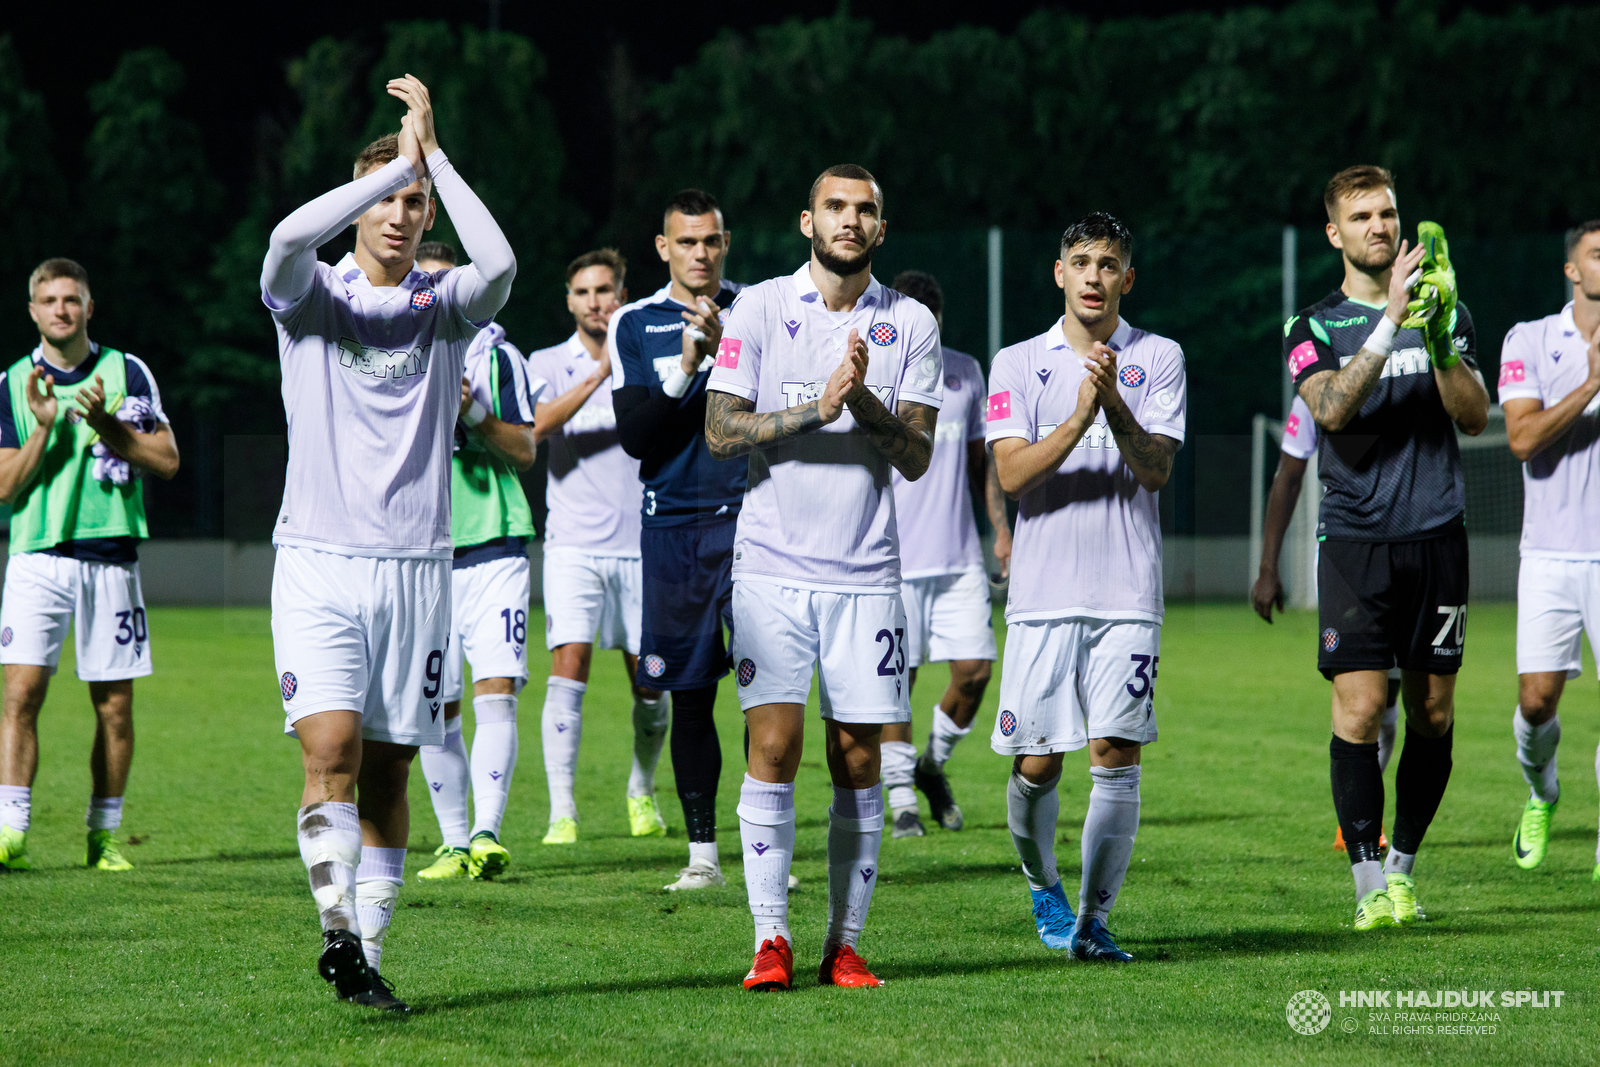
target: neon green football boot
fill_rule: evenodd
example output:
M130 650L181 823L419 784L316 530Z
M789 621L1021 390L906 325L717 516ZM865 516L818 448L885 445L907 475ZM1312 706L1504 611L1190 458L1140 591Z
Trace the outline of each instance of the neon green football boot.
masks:
M1426 916L1416 898L1414 877L1400 872L1387 872L1388 891L1394 923L1398 925L1408 925L1415 922L1425 920Z
M417 878L425 880L443 880L466 877L468 873L468 849L442 845L433 853L437 858L432 864L417 873Z
M666 824L653 796L628 797L627 802L632 837L665 836L667 831Z
M498 842L496 835L488 831L480 831L471 838L468 856L468 872L471 879L490 881L505 871L510 866L510 858L508 850Z
M547 832L541 842L546 845L565 845L576 844L578 833L576 820L570 817L562 817L551 820Z
M1379 889L1368 892L1358 903L1354 921L1354 930L1362 931L1391 926L1395 923L1394 907L1387 890Z
M1513 851L1516 864L1522 869L1529 870L1537 867L1545 857L1549 841L1550 827L1558 802L1545 803L1530 795L1513 841Z
M15 829L7 825L0 825L0 867L12 870L32 870L32 864L27 854L26 841L26 832Z
M133 869L133 865L123 857L113 831L108 829L88 830L85 864L87 868L109 871L124 871Z

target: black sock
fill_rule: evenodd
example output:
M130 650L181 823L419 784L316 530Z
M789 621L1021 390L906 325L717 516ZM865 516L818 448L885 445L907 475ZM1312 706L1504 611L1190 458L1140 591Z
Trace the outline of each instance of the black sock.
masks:
M1384 785L1378 759L1378 745L1347 742L1334 735L1330 744L1332 792L1337 815L1351 864L1379 858L1379 842L1384 801Z
M691 842L710 842L716 840L716 793L722 767L720 743L713 714L717 688L715 684L698 689L673 692L672 727L670 739L671 756L678 795L682 806L688 837Z
M1393 841L1394 850L1404 854L1414 855L1435 815L1446 789L1452 768L1453 726L1438 738L1425 737L1408 726L1396 776L1396 814Z

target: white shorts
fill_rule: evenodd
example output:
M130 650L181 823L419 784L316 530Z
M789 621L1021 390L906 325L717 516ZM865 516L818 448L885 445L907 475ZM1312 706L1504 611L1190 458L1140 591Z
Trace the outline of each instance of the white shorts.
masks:
M807 703L814 667L820 666L819 692L822 718L851 723L909 722L905 613L898 592L856 594L810 591L766 582L736 579L733 584L733 655L741 710L773 703Z
M1159 658L1160 624L1144 621L1077 618L1011 623L1008 627L1000 690L1000 711L991 739L992 750L1005 755L1040 755L1078 750L1094 738L1120 738L1148 745L1158 739L1152 701Z
M546 551L543 562L543 598L548 651L568 643L592 643L599 649L621 648L634 655L639 653L642 609L642 574L640 557L592 556L577 549L557 547Z
M443 745L445 738L443 707L444 661L449 634L451 561L443 560L349 557L301 547L277 547L272 589L272 627L276 665L289 735L298 719L331 709L361 712L363 738L405 745Z
M127 680L152 674L147 620L137 563L128 564L82 561L39 551L10 555L5 572L3 595L0 599L0 664L47 666L55 674L70 623L74 625L77 677L88 682Z
M972 571L903 580L901 591L907 622L907 646L908 666L915 669L926 663L960 660L995 660L997 656L991 603L987 576L981 569Z
M1581 636L1587 629L1592 649L1600 632L1600 561L1589 561L1522 558L1519 569L1516 654L1518 674L1564 672L1569 680L1581 675Z
M452 570L452 620L446 657L442 699L447 703L463 699L465 691L464 662L470 664L475 681L491 678L511 678L518 692L527 678L527 627L531 569L526 555L519 555Z

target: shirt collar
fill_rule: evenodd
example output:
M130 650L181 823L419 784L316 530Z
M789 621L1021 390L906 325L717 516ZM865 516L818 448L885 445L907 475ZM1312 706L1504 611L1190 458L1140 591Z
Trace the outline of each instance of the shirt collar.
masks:
M1578 333L1574 318L1574 302L1567 302L1560 314L1560 323L1563 333L1570 336Z
M1109 339L1108 346L1119 353L1125 349L1131 339L1133 328L1119 316L1117 327ZM1071 346L1063 333L1064 315L1051 328L1046 335L1047 349L1055 350Z
M346 285L358 284L370 290L377 290L371 284L354 258L353 253L346 253L335 266L335 271ZM397 288L409 290L415 288L417 282L427 276L413 268Z
M809 260L790 276L800 300L825 308L820 299L820 293L811 277L809 270ZM857 310L865 306L877 306L882 304L884 287L874 276L869 275L869 283L856 305Z

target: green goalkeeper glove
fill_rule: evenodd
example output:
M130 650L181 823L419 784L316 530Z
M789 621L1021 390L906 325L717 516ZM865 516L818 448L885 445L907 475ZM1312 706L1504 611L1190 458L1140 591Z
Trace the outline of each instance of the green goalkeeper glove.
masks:
M1451 330L1458 298L1456 275L1449 258L1448 243L1441 226L1434 222L1424 221L1418 224L1418 241L1426 250L1420 265L1421 276L1416 291L1416 297L1408 305L1408 316L1402 324L1402 328L1417 328L1422 330L1426 349L1436 367L1445 371L1459 362L1460 357L1454 345Z

